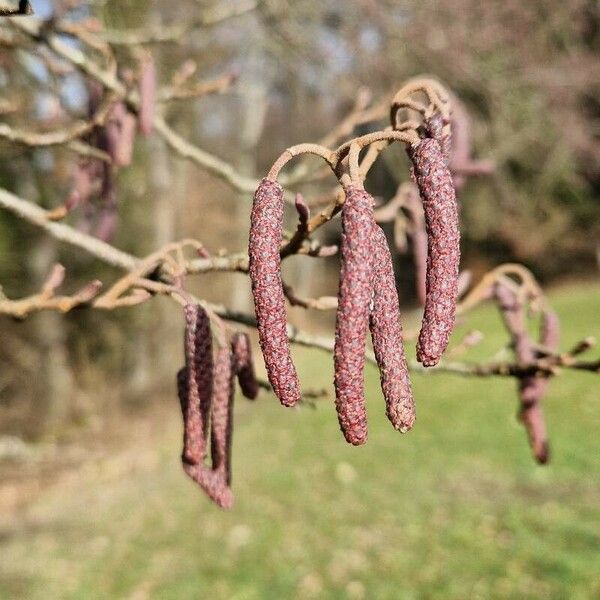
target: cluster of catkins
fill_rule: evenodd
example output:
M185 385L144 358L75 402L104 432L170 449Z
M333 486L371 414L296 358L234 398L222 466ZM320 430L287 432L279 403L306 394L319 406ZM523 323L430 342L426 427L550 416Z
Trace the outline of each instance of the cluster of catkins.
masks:
M138 127L142 134L147 135L152 131L154 115L156 80L156 74L154 62L150 56L142 59L138 82L140 102L137 120L122 100L115 101L110 108L103 125L95 128L85 139L88 144L105 152L110 158L110 163L91 157L82 158L78 163L73 178L72 187L64 205L54 212L57 217L61 217L79 207L84 207L84 216L78 227L87 232L92 232L97 237L106 241L111 239L117 227L117 204L115 184L115 177L118 170L131 164L135 139ZM103 87L91 82L88 89L88 107L89 119L93 118L102 100ZM94 206L90 201L97 194L99 206Z
M254 371L249 337L244 333L236 333L229 338L223 325L214 345L209 316L201 306L189 302L184 308L186 326L184 343L185 365L177 374L177 383L184 424L184 436L182 462L184 470L219 507L230 508L233 502L231 487L231 448L233 421L233 407L236 375L245 398L255 399L259 390ZM210 435L211 466L205 464Z
M364 392L365 333L370 329L389 421L401 432L408 431L414 424L415 412L406 360L404 355L398 301L392 262L385 235L373 218L374 199L359 184L345 186L345 200L342 210L341 266L334 352L336 407L341 429L347 441L354 445L362 444L368 439ZM413 175L423 203L428 241L425 310L417 347L417 358L425 366L435 366L446 348L454 323L460 253L457 203L448 164L448 140L429 135L411 146L408 151L413 167ZM262 180L254 196L249 245L250 270L260 343L271 385L283 405L293 407L300 399L301 389L289 348L284 292L282 283L280 250L283 224L284 190L277 181L267 178Z
M547 430L541 403L548 384L548 377L536 375L530 375L519 378L518 387L520 407L518 417L526 429L534 458L541 464L547 463L550 457ZM522 363L530 363L538 358L538 348L528 332L526 308L520 295L500 281L494 287L494 294L507 329L511 336L513 348L518 361ZM543 351L555 353L558 349L560 334L560 327L557 314L549 308L544 308L541 318L539 341Z

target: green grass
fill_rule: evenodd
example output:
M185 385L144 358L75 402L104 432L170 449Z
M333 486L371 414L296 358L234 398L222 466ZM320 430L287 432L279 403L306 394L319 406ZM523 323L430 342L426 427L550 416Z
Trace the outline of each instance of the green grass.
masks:
M234 457L235 510L223 513L210 504L183 475L179 465L180 429L175 398L164 399L173 410L161 433L141 448L89 466L38 496L13 534L1 539L0 596L10 598L132 598L189 599L386 598L598 598L600 594L600 427L599 380L592 375L567 373L551 383L545 404L553 452L551 465L539 468L531 459L524 432L516 421L515 382L496 379L472 379L435 375L413 377L419 418L414 431L404 437L394 432L384 417L376 370L368 368L370 442L362 448L349 447L341 438L331 400L321 402L317 409L285 410L267 395L254 404L238 402ZM600 335L597 317L600 287L590 286L561 290L552 297L565 329L563 349L587 334ZM468 324L487 333L485 342L470 357L488 358L505 337L491 308L474 312ZM330 385L330 359L319 352L297 353L304 383L315 386Z

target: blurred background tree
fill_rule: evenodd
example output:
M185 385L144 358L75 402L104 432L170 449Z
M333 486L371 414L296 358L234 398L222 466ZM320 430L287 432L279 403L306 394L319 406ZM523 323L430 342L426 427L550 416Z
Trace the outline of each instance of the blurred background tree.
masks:
M598 49L598 3L584 0L486 3L464 0L448 2L296 1L264 0L233 3L118 0L83 2L41 0L33 3L37 18L60 17L77 23L94 19L100 23L121 65L135 66L142 44L129 42L126 31L160 33L145 46L153 52L161 84L167 84L179 70L190 68L201 81L230 76L236 80L215 93L170 103L165 116L168 122L195 144L223 157L247 177L258 178L284 147L323 136L350 111L361 88L367 87L375 100L387 101L399 82L424 71L449 84L471 115L474 155L495 161L493 175L471 179L461 193L463 229L463 266L478 275L500 261L522 261L544 282L596 273L599 234ZM65 424L89 418L95 406L143 400L151 390L169 389L179 347L178 317L159 300L154 306L107 314L82 311L62 317L41 313L25 324L2 323L0 400L7 429L30 435L65 430ZM118 225L114 245L141 256L171 240L193 235L216 252L222 245L232 252L245 250L251 195L234 190L168 151L159 135L136 141L134 164L118 173ZM3 119L48 126L61 114L82 114L88 94L83 77L75 71L61 74L46 54L33 55L11 50L11 29L1 26L0 87ZM71 278L87 281L91 268L101 276L112 271L84 255L77 256L5 212L0 212L0 280L8 297L37 290L50 265L58 259L67 266ZM29 149L1 142L0 184L51 209L62 203L69 190L75 156L62 149ZM197 291L211 301L228 297L231 308L249 308L249 286L244 277L215 275L197 280ZM302 293L335 293L334 264L294 260L287 266ZM381 199L391 198L397 185L394 159L375 167L368 183ZM403 303L415 301L411 259L397 258ZM331 226L325 234L334 243L338 232ZM311 184L303 189L309 196L319 189ZM320 316L310 326L331 322Z

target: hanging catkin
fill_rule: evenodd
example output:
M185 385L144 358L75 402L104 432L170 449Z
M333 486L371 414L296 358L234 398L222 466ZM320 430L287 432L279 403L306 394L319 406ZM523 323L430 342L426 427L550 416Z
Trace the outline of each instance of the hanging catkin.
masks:
M367 426L364 391L365 338L369 320L369 312L373 291L373 199L366 191L349 186L346 190L346 197L342 212L341 265L334 353L336 408L341 429L347 441L354 445L363 444L367 438Z
M147 135L152 132L155 111L156 95L156 66L152 55L146 55L141 62L141 69L139 83L140 106L139 111L139 127L143 135Z
M231 480L231 453L232 423L234 396L234 376L232 354L229 345L221 347L217 351L215 361L211 418L211 449L212 469L222 474L224 483L229 487Z
M136 128L136 119L127 109L123 102L118 101L114 103L110 110L104 130L106 150L111 157L115 166L121 167L130 165L132 160Z
M414 169L414 174L424 206L428 243L426 299L423 321L417 347L417 358L425 366L434 366L439 360L447 346L454 324L456 303L458 291L458 277L460 257L460 245L458 209L451 175L447 167L439 143L435 140L426 138L410 148L409 153Z
M549 382L548 377L536 377L524 378L520 381L521 407L519 417L526 427L533 455L540 464L546 464L550 458L550 451L547 431L542 406L542 401ZM542 312L540 332L540 343L545 350L552 352L558 351L560 335L560 326L558 315L551 309L547 308Z
M297 374L292 361L287 334L287 323L284 294L281 278L281 267L280 250L283 222L283 189L277 182L264 178L255 193L252 210L249 246L249 268L257 320L259 339L269 379L275 394L284 406L293 406L300 400L300 386Z
M234 368L243 394L246 398L254 400L258 396L259 387L256 379L249 336L246 333L238 332L233 335L231 344L234 357Z
M212 344L208 314L200 306L193 304L187 304L184 308L186 325L184 349L186 365L183 372L186 374L187 382L185 386L186 395L184 417L186 425L184 433L184 447L182 459L189 464L198 464L204 459L206 452L206 444L208 425L209 410L212 392L213 361L212 356ZM178 376L178 383L181 391L182 386Z
M545 464L549 459L549 442L541 402L547 386L547 378L533 375L527 375L519 378L518 382L519 402L519 410L518 417L526 429L533 455L538 463ZM534 346L528 332L525 313L525 308L515 293L502 283L498 283L495 287L495 294L505 324L511 335L516 357L522 363L531 363L536 357ZM553 323L556 314L548 311L550 322L544 325L545 315L542 321L542 327L541 338L552 343L558 343L558 322Z
M370 317L370 326L376 360L379 367L382 390L386 401L386 413L394 428L404 433L411 429L415 420L415 407L411 387L408 368L404 354L402 332L400 320L399 305L391 256L385 235L380 226L374 223L373 228L374 250L374 289L373 304Z

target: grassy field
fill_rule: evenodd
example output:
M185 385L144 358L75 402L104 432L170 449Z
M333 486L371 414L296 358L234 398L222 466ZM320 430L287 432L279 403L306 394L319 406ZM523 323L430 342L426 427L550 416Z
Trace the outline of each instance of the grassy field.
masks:
M413 598L599 598L600 590L600 379L588 374L568 374L552 382L545 402L553 453L551 466L537 467L531 459L524 431L516 422L515 382L430 375L414 377L419 419L413 433L400 437L385 420L375 369L368 368L370 442L360 449L343 443L331 401L323 400L316 409L284 410L268 395L253 404L238 402L234 457L235 510L223 513L210 504L183 474L178 463L181 427L175 398L165 398L160 426L138 431L136 444L65 474L35 496L18 517L0 533L0 598L126 598L262 600L296 598L406 599ZM599 337L600 287L590 285L556 292L552 298L566 329L562 348L591 333ZM505 338L494 311L486 309L474 313L468 325L486 332L486 340L469 358L488 358ZM297 354L304 382L314 386L329 385L331 374L327 355L303 351Z

